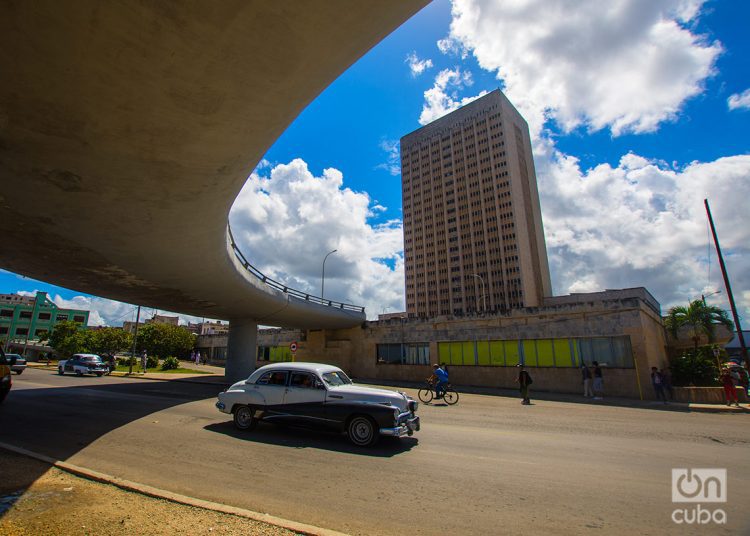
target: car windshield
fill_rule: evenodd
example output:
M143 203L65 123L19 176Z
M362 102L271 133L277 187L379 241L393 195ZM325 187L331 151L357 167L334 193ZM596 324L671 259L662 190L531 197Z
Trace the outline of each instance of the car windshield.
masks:
M324 373L322 377L326 384L333 386L337 386L349 384L353 383L343 371L331 371L333 372Z

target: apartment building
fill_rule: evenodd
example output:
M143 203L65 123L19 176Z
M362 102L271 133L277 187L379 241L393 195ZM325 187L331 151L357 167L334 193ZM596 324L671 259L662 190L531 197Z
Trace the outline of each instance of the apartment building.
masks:
M507 311L512 309L540 306L552 292L535 172L527 123L501 91L496 90L445 116L401 138L401 154L406 292L406 308L409 317L459 316Z

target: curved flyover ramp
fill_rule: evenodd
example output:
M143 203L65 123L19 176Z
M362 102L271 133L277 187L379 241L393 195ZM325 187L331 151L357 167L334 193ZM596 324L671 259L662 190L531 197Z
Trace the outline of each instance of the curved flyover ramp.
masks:
M350 65L426 3L422 0L221 1L149 2L78 0L74 2L5 0L0 9L0 267L58 285L122 301L228 320L246 327L246 344L256 323L304 328L342 328L364 321L363 310L327 304L271 286L252 273L235 254L227 227L228 212L242 185L263 154L309 102ZM230 339L230 355L241 345L248 354L251 347L234 339Z

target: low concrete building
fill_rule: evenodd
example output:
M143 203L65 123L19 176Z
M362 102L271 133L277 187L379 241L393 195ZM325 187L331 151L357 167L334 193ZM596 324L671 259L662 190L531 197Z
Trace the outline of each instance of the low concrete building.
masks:
M360 327L343 330L260 330L258 336L258 365L291 359L290 343L297 342L296 360L331 363L341 367L355 378L380 381L421 382L431 373L431 363L445 363L449 365L451 381L456 385L516 388L517 363L524 362L534 380L534 389L560 392L579 393L582 388L580 365L597 360L604 369L606 395L653 398L649 375L651 366L663 367L667 365L665 336L658 303L644 287L547 298L542 307L518 309L502 315L427 319L396 319L363 323Z

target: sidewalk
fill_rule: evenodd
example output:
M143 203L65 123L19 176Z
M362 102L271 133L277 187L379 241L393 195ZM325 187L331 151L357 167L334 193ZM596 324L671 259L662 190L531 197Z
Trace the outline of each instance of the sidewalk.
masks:
M666 411L734 414L750 414L750 405L742 404L738 407L721 404L707 404L672 402L667 404L654 400L641 400L618 397L607 397L602 401L583 398L575 394L534 391L532 397L537 400L607 406L628 407ZM135 371L139 368L134 367L134 373L113 372L112 376L163 381L173 381L212 385L223 388L229 385L224 376L224 368L210 365L198 365L188 361L181 361L181 367L202 371L208 374L183 374L152 372L145 373ZM453 387L460 393L517 398L518 394L516 390L509 389L458 385ZM392 381L379 379L355 378L356 382L367 385L419 390L424 384L416 382ZM29 363L29 366L51 370L56 370L56 365L48 366L43 363Z

